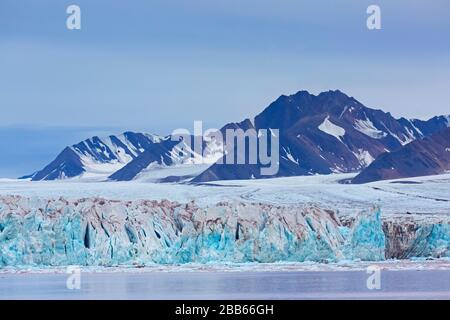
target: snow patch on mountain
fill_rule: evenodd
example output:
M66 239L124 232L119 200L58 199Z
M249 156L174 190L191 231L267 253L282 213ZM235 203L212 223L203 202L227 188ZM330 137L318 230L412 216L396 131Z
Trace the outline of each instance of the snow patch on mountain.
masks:
M399 136L392 132L386 127L386 129L390 135L396 139L402 146L406 145L415 140L413 137L402 135L402 138L399 137Z
M118 161L113 161L105 163L100 163L88 157L82 157L81 162L83 163L83 167L85 171L81 175L70 178L76 180L97 181L101 181L106 180L108 176L124 167L126 163Z
M348 106L345 106L343 110L340 114L338 118L341 119L342 117L348 109Z
M329 116L327 116L324 121L320 124L318 128L323 132L329 135L333 136L337 139L342 142L342 137L344 137L345 133L345 129L334 124L329 120Z
M372 122L368 119L366 117L366 120L356 119L354 128L360 132L366 135L375 139L381 139L387 136L388 135L384 132L376 128Z
M287 157L284 157L285 159L290 161L298 165L299 163L299 162L298 158L294 158L294 156L293 156L289 147L287 147L287 150L284 146L283 149L283 150L286 156Z
M217 161L224 156L224 150L223 143L219 142L212 138L208 137L203 137L204 143L203 147L199 150L192 149L192 147L183 142L174 147L171 151L171 155L174 164L189 164L194 165L213 164Z
M190 180L204 171L211 165L218 161L224 155L223 144L210 137L203 137L204 144L202 149L198 150L198 152L189 145L182 141L169 150L167 153L169 163L165 163L162 156L160 161L154 161L150 163L137 174L133 179L138 181L153 182L163 181L168 182L180 182Z
M362 167L366 167L372 163L375 159L368 151L362 149L358 149L358 151L356 152L354 152L354 154L358 159L358 160Z
M412 127L415 131L419 133L420 137L424 137L425 136L424 134L414 123L415 120L413 119L409 119L407 120L408 122Z

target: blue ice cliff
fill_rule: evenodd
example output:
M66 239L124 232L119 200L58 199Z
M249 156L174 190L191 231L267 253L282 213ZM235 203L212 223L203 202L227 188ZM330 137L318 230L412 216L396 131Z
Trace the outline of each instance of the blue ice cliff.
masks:
M370 261L383 260L387 257L431 256L435 257L450 256L450 229L448 223L425 224L417 227L404 239L389 233L391 229L395 233L398 227L395 223L387 224L382 222L379 210L357 216L355 220L344 225L334 212L314 207L275 206L262 204L222 203L202 209L192 203L183 205L167 201L110 201L102 199L84 199L73 201L62 199L57 200L17 197L0 197L0 266L46 266L79 265L105 266L189 263L195 263L306 261L331 262L347 259L354 259Z
M383 229L383 225L381 219L381 212L379 207L374 207L371 213L364 213L360 214L351 229L347 233L346 242L344 248L344 253L347 258L352 260L357 259L373 261L385 260L386 238Z

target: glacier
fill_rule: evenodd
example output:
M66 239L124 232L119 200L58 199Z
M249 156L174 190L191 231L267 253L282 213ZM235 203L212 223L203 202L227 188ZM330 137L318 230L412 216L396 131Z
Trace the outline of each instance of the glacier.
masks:
M113 266L130 265L143 266L155 264L274 262L335 262L346 260L379 261L389 258L430 257L450 257L450 221L443 219L413 221L410 216L407 223L398 219L382 219L380 207L375 207L367 213L363 212L345 220L335 212L312 205L295 206L291 205L284 206L259 203L227 202L201 207L193 202L183 204L165 200L160 201L140 200L127 201L98 198L87 198L74 200L16 196L0 196L0 267L81 265L86 266Z

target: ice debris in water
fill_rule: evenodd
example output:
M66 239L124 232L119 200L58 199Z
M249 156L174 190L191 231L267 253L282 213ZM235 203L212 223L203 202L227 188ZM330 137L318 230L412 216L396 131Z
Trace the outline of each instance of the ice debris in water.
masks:
M50 266L73 265L109 266L126 265L173 264L194 262L199 263L303 261L329 262L349 259L372 260L384 260L385 240L379 210L373 213L360 215L351 227L344 227L334 212L314 207L277 206L265 204L223 203L204 208L197 207L194 203L183 204L167 201L112 201L94 198L71 201L63 199L52 200L12 196L0 198L0 266ZM424 237L423 252L434 252L438 250L448 256L449 226L435 227Z

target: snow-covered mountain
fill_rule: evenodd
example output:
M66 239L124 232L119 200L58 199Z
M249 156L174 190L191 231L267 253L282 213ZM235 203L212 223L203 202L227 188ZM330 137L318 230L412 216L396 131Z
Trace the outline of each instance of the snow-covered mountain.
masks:
M279 130L279 169L274 177L304 175L357 172L367 167L381 154L396 150L409 143L437 132L450 125L450 116L435 117L427 121L414 119L394 118L390 113L366 107L354 98L336 90L314 95L304 90L290 96L281 96L253 119L246 119L242 122L226 124L220 131L224 133L226 129ZM196 183L220 180L263 178L271 177L261 175L262 164L222 164L215 162L222 157L224 144L207 137L201 142L204 152L199 155L189 147L197 137L190 136L191 142L188 146L182 141L172 141L171 136L164 137L140 133L127 132L121 135L103 138L95 137L64 149L53 162L43 169L30 176L34 180L52 180L78 177L86 179L107 179L119 181L142 180L173 182L189 180Z
M449 117L435 117L427 121L402 119L396 119L389 113L366 107L355 99L339 91L332 91L324 92L316 96L305 91L301 91L291 96L281 96L261 113L255 117L254 121L246 121L234 125L238 127L251 125L254 129L279 129L280 138L280 155L279 170L275 177L320 174L327 174L335 172L357 172L367 167L372 161L385 152L395 150L411 142L436 132L450 125ZM204 182L218 180L249 179L262 177L260 173L261 165L229 165L215 164L195 178L194 182Z
M153 145L118 171L109 176L109 180L122 181L127 181L139 179L145 181L177 182L192 178L199 174L219 159L223 155L221 142L217 142L212 139L190 136L190 144L176 139L172 140L170 135L159 143ZM196 138L201 140L199 142L202 146L202 152L198 153L193 150Z
M30 176L33 181L44 180L53 180L77 177L92 178L102 178L106 177L120 169L147 150L153 146L161 143L165 139L159 136L140 133L126 132L120 135L113 135L101 138L96 136L71 146L67 147L46 167Z
M151 176L152 170L164 170L164 174L157 176L154 180L172 178L171 172L181 180L179 173L183 172L183 176L191 177L207 168L199 164L212 164L222 155L217 153L220 149L215 146L215 141L203 141L204 151L203 155L196 154L189 146L193 146L195 138L191 136L191 143L187 144L180 140L172 141L171 136L165 137L142 133L126 132L116 136L100 137L96 136L66 148L51 163L41 170L29 176L22 178L30 178L34 181L47 180L55 180L73 178L77 178L85 180L106 180L127 181L141 177L146 178L146 171Z

